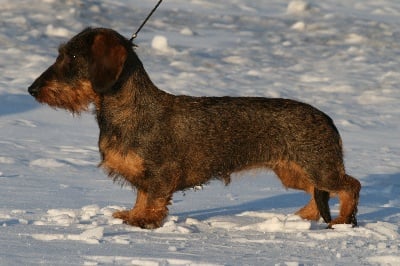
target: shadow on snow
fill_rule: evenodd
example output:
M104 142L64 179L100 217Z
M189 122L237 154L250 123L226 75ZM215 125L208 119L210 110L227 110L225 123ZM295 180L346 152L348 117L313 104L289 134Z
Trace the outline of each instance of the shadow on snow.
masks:
M0 116L8 115L25 112L33 109L38 107L39 105L28 93L25 95L14 94L10 94L0 95Z
M362 187L358 209L359 211L358 220L361 225L366 222L389 221L393 218L397 220L400 220L400 188L400 173L394 174L374 174L362 179ZM206 220L213 217L220 216L230 216L239 214L248 211L273 212L289 214L287 210L294 212L301 208L308 202L310 198L308 194L301 192L295 193L289 192L278 195L247 202L236 205L177 213L178 217L189 217L201 220ZM337 216L338 206L338 200L335 198L330 199L331 212L333 217ZM282 212L281 209L287 209Z

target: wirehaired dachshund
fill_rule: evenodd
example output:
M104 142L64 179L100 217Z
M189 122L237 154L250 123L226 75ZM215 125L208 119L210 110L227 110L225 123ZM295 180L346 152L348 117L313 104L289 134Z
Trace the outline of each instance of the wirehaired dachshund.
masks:
M304 219L317 220L322 217L329 227L338 224L357 224L356 216L361 182L345 173L341 137L331 118L319 110L307 104L289 99L252 97L194 97L182 95L176 96L158 89L150 79L129 40L113 30L102 28L87 28L60 47L57 59L29 88L29 92L38 101L56 108L63 108L77 114L88 109L93 103L100 132L98 144L101 155L101 166L111 178L131 185L137 189L136 203L132 209L113 213L113 217L121 219L127 224L149 229L160 227L168 214L168 208L174 192L206 183L211 179L219 179L229 185L231 173L256 168L269 168L280 178L285 187L303 190L311 195L310 202L296 213ZM328 200L332 196L337 196L341 204L338 218L331 219Z

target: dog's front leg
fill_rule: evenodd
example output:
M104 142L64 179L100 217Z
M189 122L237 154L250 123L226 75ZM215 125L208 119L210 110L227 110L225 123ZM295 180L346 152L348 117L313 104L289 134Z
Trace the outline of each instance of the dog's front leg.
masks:
M112 217L116 218L121 219L127 224L140 227L144 229L153 229L157 228L161 226L165 218L168 214L168 210L167 206L171 200L171 196L169 197L157 197L142 190L137 190L137 197L135 205L132 210L121 211L115 212Z

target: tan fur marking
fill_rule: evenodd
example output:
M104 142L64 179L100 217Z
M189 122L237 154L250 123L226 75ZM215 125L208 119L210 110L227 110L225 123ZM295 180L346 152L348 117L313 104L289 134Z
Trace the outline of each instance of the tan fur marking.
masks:
M320 217L320 213L319 212L315 201L313 195L312 197L308 204L296 212L296 214L300 216L303 219L318 221Z
M141 190L138 190L137 195L136 203L133 209L129 210L113 212L113 217L119 219L123 219L124 223L149 229L153 229L161 226L162 222L168 214L168 208L166 207L170 202L170 198L159 198L153 199L149 197L149 194Z
M55 80L51 80L46 83L46 86L42 87L39 94L38 93L37 99L39 102L46 103L52 107L61 108L67 109L73 113L79 113L83 111L87 111L90 104L93 103L97 106L100 100L98 95L93 91L90 81L80 81L76 87L73 87L68 84L62 83ZM61 94L64 97L60 97Z
M359 197L359 192L361 188L360 182L347 174L343 176L343 182L346 186L345 188L337 193L340 203L340 210L339 215L337 218L330 222L329 227L335 224L352 223L355 225L353 220L357 212L357 208Z
M128 179L132 184L134 179L142 177L145 169L144 164L144 160L140 156L130 150L125 156L119 152L115 150L106 150L105 153L104 159L101 165L105 170L111 174L116 173Z
M290 188L303 190L312 195L314 190L314 186L309 180L309 178L302 168L298 165L296 163L284 161L279 161L272 167L271 167L276 174L281 180L284 186Z
M309 178L302 168L298 165L296 163L284 161L278 161L272 168L276 174L280 179L283 185L288 188L300 189L306 192L312 196L308 204L295 213L304 219L317 221L321 217L313 195L314 191L314 186L309 180Z

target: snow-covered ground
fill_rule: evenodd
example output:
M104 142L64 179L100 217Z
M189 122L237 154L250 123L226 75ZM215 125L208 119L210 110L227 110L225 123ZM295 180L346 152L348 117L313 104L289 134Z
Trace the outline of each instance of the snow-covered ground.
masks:
M153 80L160 88L175 94L283 97L296 99L310 103L327 113L335 120L343 138L348 172L359 178L363 186L359 207L359 227L338 226L333 230L324 230L325 224L304 221L292 214L309 200L303 192L285 190L273 174L266 172L246 173L236 177L230 187L213 181L201 190L175 194L169 217L164 226L156 230L143 230L124 225L110 216L114 210L132 207L136 192L112 183L97 166L99 159L97 148L98 129L94 117L88 113L76 118L66 112L39 105L25 90L38 75L54 61L58 46L89 25L113 28L129 38L157 1L42 0L0 1L0 265L109 265L400 265L400 18L400 2L393 0L284 1L280 0L165 0L137 38L137 51ZM337 200L331 200L333 215L337 214Z

